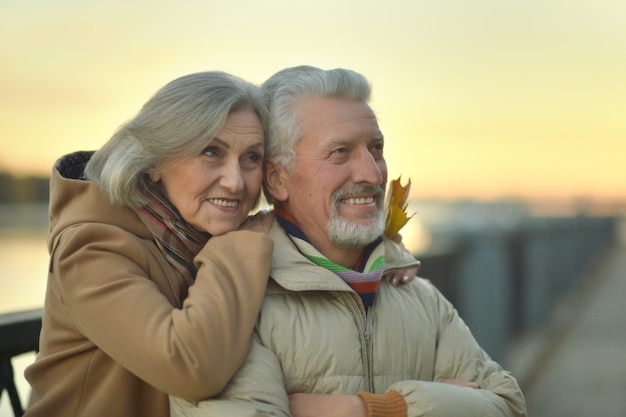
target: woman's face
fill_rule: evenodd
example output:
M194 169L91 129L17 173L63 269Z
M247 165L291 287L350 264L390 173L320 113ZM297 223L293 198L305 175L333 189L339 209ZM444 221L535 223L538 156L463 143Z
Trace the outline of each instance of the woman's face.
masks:
M264 134L261 122L255 112L249 109L241 109L230 113L222 130L208 145L200 155L179 160L162 172L157 166L157 172L150 174L151 180L161 184L164 194L177 209L185 220L198 230L216 235L220 235L239 228L259 196L262 180L262 166L264 154Z

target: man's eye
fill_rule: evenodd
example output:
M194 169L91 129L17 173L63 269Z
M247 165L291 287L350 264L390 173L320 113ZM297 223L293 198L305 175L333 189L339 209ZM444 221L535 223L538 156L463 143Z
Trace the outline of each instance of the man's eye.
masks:
M382 143L377 143L379 144L375 144L370 147L370 152L374 155L380 157L382 157L384 148L384 144Z
M373 150L377 151L382 152L384 148L384 144L382 143L378 143L372 146L372 148Z
M343 154L349 151L347 149L346 147L335 148L331 153L334 154Z

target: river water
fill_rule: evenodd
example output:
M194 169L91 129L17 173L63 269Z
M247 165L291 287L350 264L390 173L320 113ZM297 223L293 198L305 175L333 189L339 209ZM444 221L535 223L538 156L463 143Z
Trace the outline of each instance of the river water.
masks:
M0 313L10 312L41 307L43 303L47 276L48 255L46 245L46 235L29 233L23 234L16 234L0 236Z

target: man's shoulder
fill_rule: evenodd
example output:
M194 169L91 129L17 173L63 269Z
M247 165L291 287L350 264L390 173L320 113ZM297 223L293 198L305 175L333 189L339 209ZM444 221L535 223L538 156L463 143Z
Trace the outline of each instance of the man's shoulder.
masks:
M427 278L419 276L416 276L412 281L406 284L395 286L395 287L388 283L387 284L389 287L394 288L401 290L404 288L408 289L411 291L426 294L432 294L438 291L432 282Z
M282 287L270 276L265 293L266 297L268 296L272 296L286 293L286 290Z
M439 290L429 279L417 276L410 282L403 285L393 286L384 280L382 281L381 290L390 293L392 292L405 298L414 299L418 300L422 305L431 305L435 306L442 302L445 298Z

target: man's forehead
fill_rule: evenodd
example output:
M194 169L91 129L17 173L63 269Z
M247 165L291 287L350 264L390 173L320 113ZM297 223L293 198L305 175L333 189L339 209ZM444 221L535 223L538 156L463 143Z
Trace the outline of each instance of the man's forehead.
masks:
M359 100L343 98L310 98L301 101L297 109L297 113L296 120L302 134L314 132L330 132L335 131L340 136L352 137L354 132L361 131L368 132L369 136L381 135L376 116L368 104ZM345 131L344 135L341 134Z
M344 112L359 110L368 112L375 118L374 112L366 101L354 98L344 97L309 96L302 97L294 102L293 108L298 115L298 119L302 120L310 118L312 116L325 117L329 117L333 115L337 115L337 110L340 109Z

